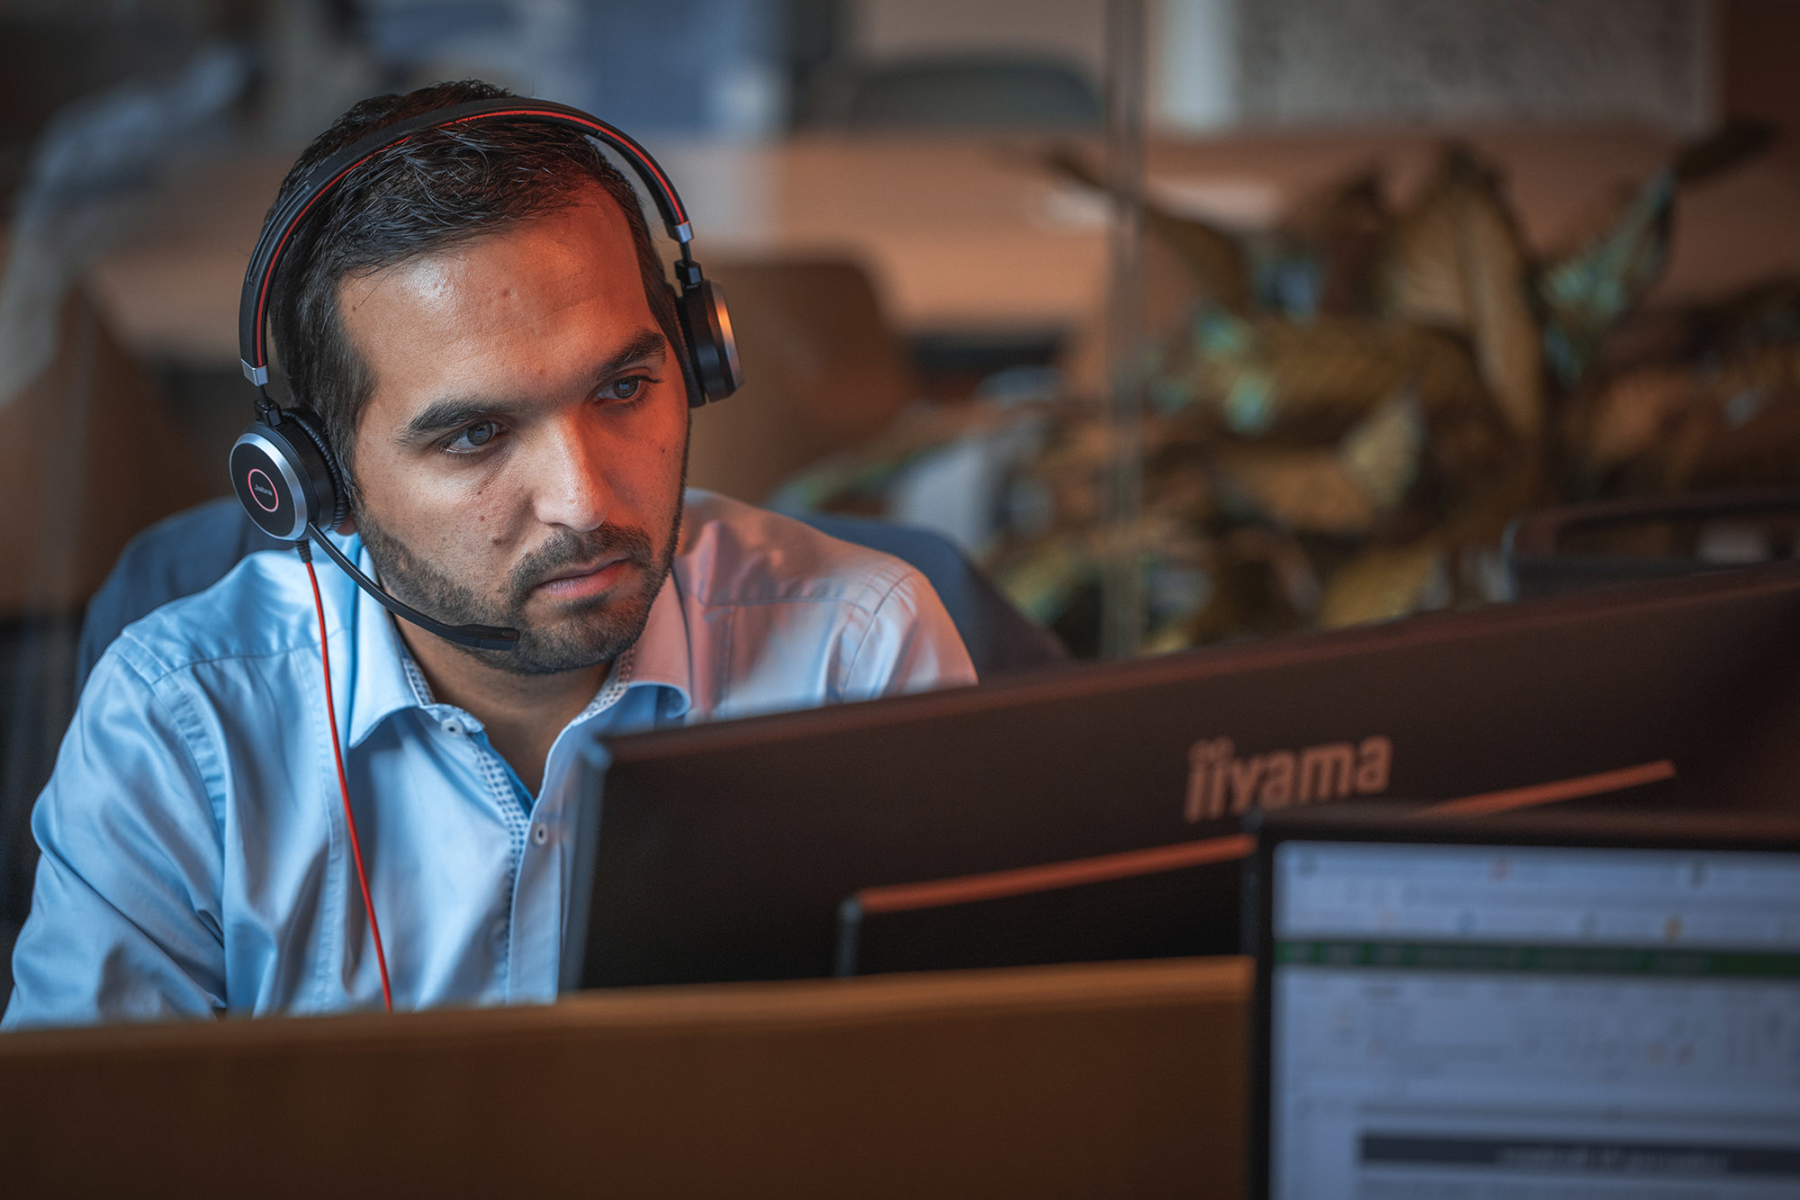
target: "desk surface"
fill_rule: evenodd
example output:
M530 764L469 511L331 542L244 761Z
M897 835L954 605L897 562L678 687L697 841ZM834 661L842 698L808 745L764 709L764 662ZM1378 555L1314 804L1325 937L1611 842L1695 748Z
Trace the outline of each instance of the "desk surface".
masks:
M1105 211L1090 194L1052 179L1034 160L1032 144L994 139L847 138L810 136L759 146L656 146L693 212L701 259L843 254L868 265L894 322L906 331L1070 327L1093 321L1105 297ZM95 290L130 344L151 356L226 365L236 362L236 309L244 264L291 155L271 154L188 166L150 197L140 234L102 258L92 273ZM1152 190L1166 203L1238 227L1267 226L1294 202L1365 167L1379 166L1401 198L1424 181L1446 132L1417 129L1261 132L1153 142L1147 155ZM1474 130L1465 139L1506 171L1525 235L1539 249L1564 241L1618 189L1640 183L1673 154L1674 139L1641 128ZM1800 206L1800 172L1786 159L1769 159L1694 190L1681 207L1675 249L1660 291L1667 296L1705 295L1778 270L1800 270L1800 231L1787 216Z
M1240 1189L1248 961L1222 958L772 984L737 984L586 994L549 1007L29 1032L0 1038L0 1179L33 1195L237 1189L258 1194L516 1194L605 1189L631 1195L1236 1195Z

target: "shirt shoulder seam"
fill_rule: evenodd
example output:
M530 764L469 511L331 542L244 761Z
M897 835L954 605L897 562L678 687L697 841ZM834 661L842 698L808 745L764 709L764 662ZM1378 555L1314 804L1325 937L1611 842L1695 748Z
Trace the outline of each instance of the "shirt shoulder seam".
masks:
M106 653L115 654L151 689L157 688L169 678L198 667L218 663L280 658L301 651L315 651L317 646L301 643L260 651L245 650L171 659L159 653L139 637L128 630L120 635ZM327 628L330 636L345 637L348 631L341 625ZM153 672L145 668L154 667Z
M857 667L883 610L887 607L905 583L909 582L911 577L916 576L923 579L923 574L909 566L891 583L872 608L868 610L869 619L855 650L846 663L840 688L846 688L856 676Z
M841 594L752 597L705 595L692 591L688 593L694 603L707 608L749 608L796 604L838 604L855 608L867 615L874 616L885 604L894 591L914 577L924 579L923 574L915 567L897 558L858 579L851 580Z

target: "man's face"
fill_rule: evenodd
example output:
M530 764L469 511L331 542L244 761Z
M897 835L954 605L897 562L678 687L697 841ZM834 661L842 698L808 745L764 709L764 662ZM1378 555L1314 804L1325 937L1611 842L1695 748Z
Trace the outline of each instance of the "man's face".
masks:
M528 675L574 670L608 661L635 641L670 565L679 527L689 412L679 362L648 305L630 230L617 206L597 189L580 204L340 284L343 327L374 378L374 389L357 426L353 468L362 495L354 518L388 588L437 619L517 627L522 637L515 652L470 651L493 665Z

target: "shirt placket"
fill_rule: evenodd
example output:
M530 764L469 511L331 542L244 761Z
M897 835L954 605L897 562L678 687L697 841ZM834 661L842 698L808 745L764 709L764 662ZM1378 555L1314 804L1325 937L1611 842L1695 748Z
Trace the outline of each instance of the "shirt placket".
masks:
M483 724L461 708L433 703L428 686L409 655L402 659L415 693L448 734L468 736L482 779L508 830L510 855L507 910L494 919L495 952L501 993L507 1002L554 1000L559 979L566 875L568 791L571 785L566 738L617 705L627 693L635 656L629 649L616 659L605 683L587 707L559 735L546 766L545 785L536 799L531 798L486 738Z
M570 846L569 793L574 783L570 762L572 734L617 705L627 692L635 657L629 649L616 660L606 682L588 706L560 732L547 760L544 786L532 807L513 907L513 969L508 1000L549 1000L555 997L559 980Z
M509 767L488 742L483 724L464 710L451 705L435 703L428 685L409 654L401 657L409 683L424 710L453 738L465 739L487 795L508 834L508 875L498 910L490 919L488 927L493 949L499 995L509 999L514 992L513 949L515 899L529 833L528 800Z

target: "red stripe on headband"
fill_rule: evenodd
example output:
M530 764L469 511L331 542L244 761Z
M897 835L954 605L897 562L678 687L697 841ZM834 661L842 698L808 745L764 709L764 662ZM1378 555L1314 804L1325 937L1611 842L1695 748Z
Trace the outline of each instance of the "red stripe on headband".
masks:
M270 257L269 264L259 288L256 312L257 343L255 349L258 360L251 365L259 368L265 366L266 350L264 326L268 290L285 245L300 222L315 204L345 176L380 153L410 139L410 135L378 149L347 166L322 187L316 190L313 196L288 224Z
M621 132L596 120L583 119L562 111L522 108L474 114L448 121L431 128L442 129L456 124L502 117L544 117L588 127L615 144L616 148L628 153L656 179L679 225L687 224L687 215L672 185L654 160ZM266 303L273 276L287 242L298 225L316 204L347 175L377 155L411 140L417 133L404 136L382 146L348 166L316 190L313 196L288 224L272 253L259 289L255 315L256 325L255 361L250 366L260 369L266 365Z
M621 143L620 148L628 152L652 173L662 187L679 224L687 223L687 216L671 184L654 160L621 132L596 120L585 120L565 112L536 109L516 109L482 113L454 119L436 128L444 128L454 124L491 119L496 117L533 116L549 117L586 126Z

